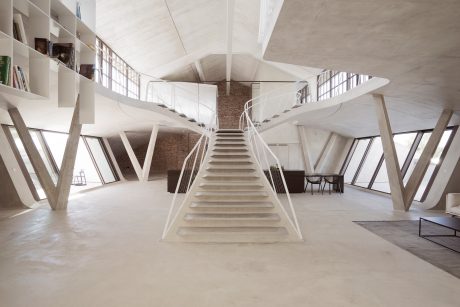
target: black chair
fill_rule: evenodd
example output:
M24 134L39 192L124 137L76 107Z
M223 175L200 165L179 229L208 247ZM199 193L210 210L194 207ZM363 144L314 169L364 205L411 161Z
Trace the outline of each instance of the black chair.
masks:
M304 193L306 191L309 183L310 183L311 187L311 193L313 196L313 185L318 185L318 192L319 192L323 191L321 190L322 176L306 176L306 181L307 181L304 189Z
M329 186L329 194L331 194L331 186L333 187L337 187L338 192L343 193L341 185L339 180L339 176L325 176L324 179L324 184L322 189L323 193L327 183Z

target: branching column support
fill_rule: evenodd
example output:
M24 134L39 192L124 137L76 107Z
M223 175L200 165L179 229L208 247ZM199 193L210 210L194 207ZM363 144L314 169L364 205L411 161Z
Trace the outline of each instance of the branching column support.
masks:
M373 95L375 104L385 160L393 203L394 210L409 210L418 189L425 175L432 157L442 137L444 131L448 125L453 113L453 110L443 110L443 111L420 157L410 177L406 187L404 187L401 173L401 169L399 164L388 114L385 101L383 95Z

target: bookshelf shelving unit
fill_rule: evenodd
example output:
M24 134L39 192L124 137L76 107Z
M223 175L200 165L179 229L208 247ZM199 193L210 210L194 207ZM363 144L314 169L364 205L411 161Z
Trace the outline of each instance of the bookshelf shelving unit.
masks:
M78 94L81 96L80 119L81 124L90 124L94 122L95 83L78 73L81 64L95 64L96 57L95 10L96 0L2 0L0 7L0 56L9 56L11 60L10 77L12 75L14 65L19 65L29 78L30 92L15 88L11 77L9 85L0 84L0 92L27 99L48 100L52 96L52 91L57 91L58 107L74 107ZM71 43L74 48L74 54L73 65L68 66L54 58L50 57L35 50L35 38L43 38L54 43ZM23 42L15 39L13 25L15 14L20 14L23 22L26 38ZM77 2L81 16L81 20L77 15ZM57 79L57 83L52 81Z

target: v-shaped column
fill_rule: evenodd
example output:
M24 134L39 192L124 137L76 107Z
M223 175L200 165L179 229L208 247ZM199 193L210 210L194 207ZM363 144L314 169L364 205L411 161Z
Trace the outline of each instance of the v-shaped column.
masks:
M385 160L393 203L394 210L409 210L418 189L429 166L432 157L442 137L444 131L448 125L453 113L453 110L443 110L443 111L414 169L410 177L406 187L404 187L400 166L398 160L394 142L393 135L384 98L382 95L373 95L375 104Z
M8 110L11 118L33 167L50 205L53 210L62 209L66 209L72 181L73 177L73 172L82 126L79 122L79 114L80 102L78 97L73 114L68 137L57 185L56 187L35 145L27 127L18 109L14 108Z
M152 131L149 142L144 163L142 168L137 157L136 156L134 151L125 133L126 132L120 132L120 137L127 152L130 160L134 168L136 174L139 180L140 181L144 182L148 181L152 159L159 127L158 125L154 125Z

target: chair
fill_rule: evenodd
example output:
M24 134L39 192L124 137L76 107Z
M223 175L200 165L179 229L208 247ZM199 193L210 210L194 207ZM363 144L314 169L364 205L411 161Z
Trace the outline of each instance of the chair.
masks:
M460 216L460 193L450 193L446 195L446 213L456 216Z
M304 193L306 191L309 183L311 184L311 193L313 196L313 185L318 185L318 192L322 191L321 190L322 176L306 176L307 183L306 184L304 189Z
M324 194L324 190L327 183L329 186L329 194L331 194L331 186L336 186L341 194L342 192L343 194L342 188L339 181L339 176L325 176L324 179L324 184L322 189Z

